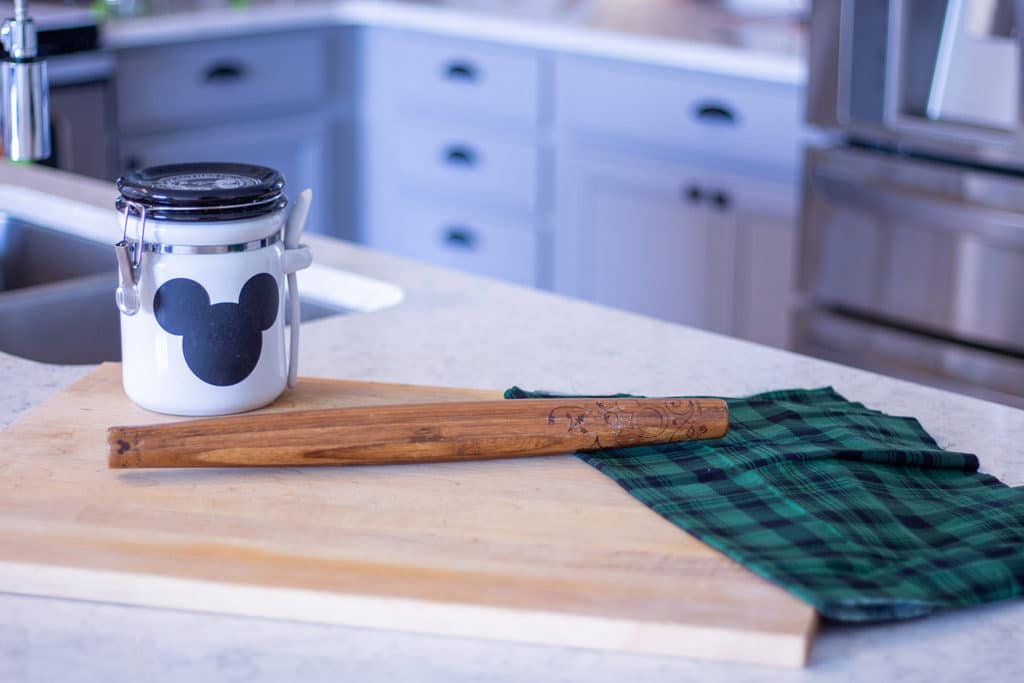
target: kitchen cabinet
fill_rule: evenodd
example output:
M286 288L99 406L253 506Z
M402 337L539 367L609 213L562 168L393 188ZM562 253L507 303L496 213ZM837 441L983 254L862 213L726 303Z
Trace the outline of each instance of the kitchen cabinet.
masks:
M191 161L228 161L254 163L273 167L284 173L289 197L308 186L314 190L314 199L306 230L353 238L356 221L352 71L355 63L353 29L340 29L291 31L268 34L125 49L118 52L117 105L120 171L157 164Z
M421 205L411 202L390 204L390 209L381 211L375 235L376 243L384 245L392 253L475 274L499 278L513 283L531 286L537 282L540 266L538 237L532 225L516 223L508 218L495 217L460 205L431 202Z
M310 185L316 194L309 227L431 263L540 287L663 318L781 346L788 345L803 94L800 87L626 61L599 58L403 28L366 26L272 33L119 51L118 111L122 168L197 159L248 161L280 168L293 191Z
M610 155L593 150L586 158L581 154L560 164L558 229L554 235L554 289L566 294L668 320L783 347L788 345L795 255L793 222L795 199L793 184L747 177L702 167Z
M727 257L735 248L735 228L726 224L716 230L705 202L698 199L700 170L651 162L637 163L627 159L609 160L573 159L560 169L558 229L554 237L554 286L557 291L595 302L678 322L728 332L732 304L733 260Z
M317 232L331 232L334 208L332 194L324 189L323 179L335 177L330 141L334 138L334 127L329 117L301 115L184 130L177 130L123 138L120 147L123 168L127 169L194 160L237 161L262 165L277 169L286 179L288 196L294 198L297 193L308 186L314 188L314 198L307 224L307 229L315 227Z
M595 59L408 31L369 28L363 35L364 65L361 164L364 185L361 238L371 246L430 262L544 287L592 301L778 346L788 346L796 222L795 201L799 163L803 96L799 88L618 61Z
M795 175L800 163L804 95L801 87L613 60L559 55L555 62L555 110L560 144L577 142L594 143L603 147L617 147L625 152L661 158L712 159L727 163L730 169L757 175Z
M555 291L649 315L781 347L789 346L793 300L802 91L793 88L604 60L559 56L556 61L555 138L556 191L552 264Z
M541 112L543 60L535 50L391 29L366 29L362 35L364 70L360 124L360 166L363 185L360 238L370 246L433 263L532 286L546 285L543 264L548 242L550 193L541 190L550 186L546 124Z
M483 123L491 128L530 136L541 121L541 88L543 61L537 50L457 37L382 28L368 28L363 31L362 53L365 60L364 99L368 110L408 119L427 118L439 120Z
M796 279L798 244L797 221L799 201L799 189L795 183L730 175L719 180L731 199L731 205L719 214L718 220L733 223L736 231L736 275L732 335L781 348L792 348L793 328L796 305Z
M263 115L317 107L330 91L330 33L325 31L304 31L158 46L121 51L118 56L118 120L123 130L134 132L154 131L257 117Z

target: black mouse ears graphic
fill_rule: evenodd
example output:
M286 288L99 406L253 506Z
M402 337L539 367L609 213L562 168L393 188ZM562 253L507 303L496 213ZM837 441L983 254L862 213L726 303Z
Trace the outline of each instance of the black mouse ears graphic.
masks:
M193 374L202 381L215 386L229 386L239 383L251 374L258 364L262 353L263 332L271 328L278 317L279 299L277 280L267 272L251 276L241 290L238 303L224 302L211 305L209 295L202 285L188 278L176 278L163 283L155 293L153 301L154 316L161 328L172 335L182 337L182 351L185 362Z
M182 336L193 330L197 322L211 306L209 295L200 283L187 278L177 278L164 283L158 290L154 304L154 310L158 325L171 335ZM261 273L250 278L240 292L238 305L243 316L250 319L254 317L259 331L265 331L274 324L277 314L277 306L266 306L267 301L277 301L277 283L271 274Z

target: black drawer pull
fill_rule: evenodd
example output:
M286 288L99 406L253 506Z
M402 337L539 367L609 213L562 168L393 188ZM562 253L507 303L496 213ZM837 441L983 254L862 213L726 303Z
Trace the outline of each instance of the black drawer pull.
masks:
M478 70L476 66L469 62L463 61L454 61L447 64L444 70L445 79L469 83L478 81Z
M230 62L217 63L207 68L204 74L204 81L211 83L226 83L240 80L245 77L247 69L244 65Z
M453 226L446 229L443 236L443 240L445 244L451 247L467 250L471 250L475 249L478 243L478 238L476 234L472 229L461 226Z
M716 208L723 211L729 208L731 201L731 197L727 192L719 190L713 193L711 199Z
M686 198L689 203L694 204L700 203L704 198L704 191L697 185L693 184L686 187L682 190L682 195Z
M736 125L737 117L728 106L720 103L705 103L695 107L695 116L700 122L721 125Z
M478 159L477 153L470 147L463 145L451 145L445 149L443 156L445 162L451 165L470 167L477 165Z

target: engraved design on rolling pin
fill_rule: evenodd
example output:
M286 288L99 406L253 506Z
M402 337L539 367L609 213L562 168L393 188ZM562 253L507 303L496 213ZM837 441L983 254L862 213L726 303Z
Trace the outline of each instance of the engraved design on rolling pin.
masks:
M642 406L636 401L596 402L602 412L601 419L614 432L614 442L610 444L604 444L604 447L616 446L622 443L628 443L645 437L649 438L659 436L663 433L665 426L665 416L658 408L651 406Z
M649 440L669 441L700 438L708 433L708 426L699 422L706 417L717 417L717 415L706 415L700 402L689 399L667 399L659 406L652 406L649 401L616 399L596 401L597 410L580 405L560 405L550 411L547 420L549 425L564 423L569 434L586 435L597 431L601 424L605 425L606 439L608 428L614 434L612 443L601 443L599 432L594 434L593 448L615 447L621 444L634 444L638 441ZM718 413L718 408L709 412Z
M670 424L678 431L680 439L697 439L708 433L708 425L702 420L704 411L703 405L698 401L682 399L684 400L665 400L666 410L671 414ZM712 409L713 413L718 413L721 409Z
M584 406L578 405L563 405L552 409L548 415L547 422L550 425L554 425L560 419L567 420L569 433L585 434L590 433L585 424L587 414L587 410Z

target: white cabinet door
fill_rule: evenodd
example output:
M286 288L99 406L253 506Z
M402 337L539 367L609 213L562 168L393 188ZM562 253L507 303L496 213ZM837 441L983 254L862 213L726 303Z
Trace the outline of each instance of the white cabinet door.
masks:
M556 291L595 302L706 329L729 333L732 319L735 236L734 225L710 220L707 199L702 195L702 169L625 157L614 159L563 158L559 162L559 180L554 241L554 286Z
M728 222L736 233L736 293L734 311L734 335L781 348L791 348L792 315L795 304L798 225L797 220L798 188L796 184L745 177L736 177L722 186L729 205L716 219Z
M600 303L784 348L790 345L795 286L797 185L794 181L776 180L626 156L618 156L577 147L577 158L559 158L553 267L555 291Z
M333 128L327 116L297 116L256 122L199 128L142 136L125 137L121 142L122 171L167 163L203 161L254 163L275 168L285 176L287 197L293 199L303 188L313 188L314 198L306 230L344 236L351 227L335 225L331 218L335 213L334 200L341 192L330 184L335 176L331 171L330 144L324 143L335 139Z

